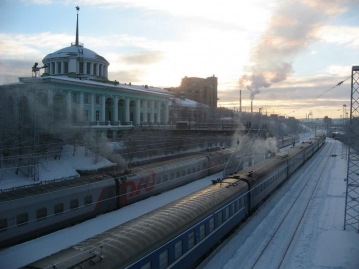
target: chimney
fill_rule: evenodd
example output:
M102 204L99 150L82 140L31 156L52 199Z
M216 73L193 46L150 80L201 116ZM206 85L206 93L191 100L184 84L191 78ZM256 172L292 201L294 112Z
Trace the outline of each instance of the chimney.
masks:
M242 112L242 104L241 93L241 89L240 92L240 101L239 99L240 103L239 106L240 104L239 108L239 112Z
M251 100L251 114L253 114L253 100Z

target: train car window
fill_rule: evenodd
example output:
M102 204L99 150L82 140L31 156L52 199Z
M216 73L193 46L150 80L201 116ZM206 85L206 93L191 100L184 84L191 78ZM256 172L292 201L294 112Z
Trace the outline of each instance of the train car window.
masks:
M180 172L178 170L176 173L176 178L179 178L180 176Z
M200 170L200 166L197 166L197 172L201 171Z
M61 214L63 211L63 203L58 203L60 204L56 204L54 207L54 214Z
M47 217L47 208L45 207L43 208L41 208L36 211L36 216L37 220L39 220L43 219Z
M214 218L211 218L209 221L209 233L213 232L214 230Z
M192 173L195 173L195 168L193 166L192 171Z
M191 171L189 167L187 170L187 175L191 174Z
M168 267L168 251L166 248L166 250L161 253L160 252L159 259L159 267L160 269L164 269Z
M234 214L235 210L235 205L233 202L230 206L230 215L232 216Z
M224 220L227 220L229 217L229 207L226 207L225 212L226 212L224 218Z
M0 232L2 232L6 230L8 225L7 223L7 219L0 219Z
M17 225L23 225L28 223L28 213L24 213L17 215L16 219L17 223Z
M175 260L176 260L182 256L183 250L182 244L182 240L181 240L177 242L176 241L175 248Z
M73 199L75 200L71 200L70 203L70 209L74 209L78 208L79 204L79 203L78 199Z
M170 175L170 180L173 180L174 178L174 174L172 172Z
M199 232L200 236L199 239L200 241L204 239L205 235L205 224L202 224L200 227Z
M218 211L217 220L217 227L221 225L223 221L223 213L221 210L219 213Z
M149 261L149 262L142 266L141 269L151 269L152 268L151 261Z
M157 177L156 180L156 184L161 184L161 177ZM153 179L151 182L150 180L149 186L151 186L155 185Z
M169 181L168 180L168 175L164 175L164 177L163 182Z
M185 170L182 170L182 176L185 176L186 172L185 174Z
M89 196L85 196L84 199L84 204L86 205L90 205L92 202L92 195L87 195Z
M194 239L195 239L194 235L194 231L193 231L189 233L188 236L188 250L192 248L194 245Z

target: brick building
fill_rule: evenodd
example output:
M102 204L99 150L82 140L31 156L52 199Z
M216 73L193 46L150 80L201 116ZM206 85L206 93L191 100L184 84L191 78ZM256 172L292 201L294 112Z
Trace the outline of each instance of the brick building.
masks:
M183 78L179 87L175 87L167 88L168 90L175 93L176 97L184 97L191 100L210 106L212 108L217 108L217 91L218 79L214 75L211 77L204 78L192 77L187 77L187 76Z

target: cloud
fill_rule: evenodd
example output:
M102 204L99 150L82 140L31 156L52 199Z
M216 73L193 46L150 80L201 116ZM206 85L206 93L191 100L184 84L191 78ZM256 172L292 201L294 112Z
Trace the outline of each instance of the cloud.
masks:
M266 30L261 37L258 43L252 50L251 56L252 64L246 68L250 70L251 74L245 74L240 78L239 83L240 87L244 89L247 88L251 94L251 100L257 94L261 92L261 89L270 87L273 83L277 83L286 80L294 71L292 67L293 60L298 53L306 49L317 38L316 34L323 25L335 15L339 14L345 10L341 5L339 1L329 4L323 0L299 0L295 1L281 1L273 15Z
M34 64L34 62L33 61L25 60L19 60L11 59L9 60L0 60L0 85L3 84L14 82L18 81L18 77L25 76L31 76L31 68Z
M147 75L146 74L146 70L144 69L130 69L132 70L117 71L113 72L109 72L109 78L112 80L116 80L120 82L121 83L127 83L131 82L132 84L136 84L141 83L143 76Z
M147 65L155 63L161 61L164 57L162 52L158 51L146 51L140 53L121 56L119 60L125 64L132 65Z
M359 27L342 26L334 25L328 25L323 27L316 33L316 37L321 40L328 43L333 43L343 45L345 45L352 48L358 49L359 47Z

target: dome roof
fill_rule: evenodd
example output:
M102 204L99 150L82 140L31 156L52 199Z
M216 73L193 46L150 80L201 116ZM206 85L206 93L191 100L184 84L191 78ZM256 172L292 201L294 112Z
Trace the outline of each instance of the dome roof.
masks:
M43 63L44 63L53 59L64 58L82 57L85 59L93 60L93 61L105 63L109 66L109 62L103 57L99 55L93 51L84 47L80 45L71 45L71 46L61 49L55 52L49 54L43 59Z

